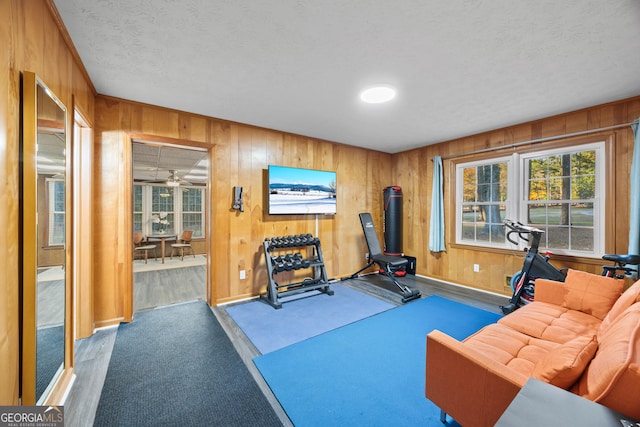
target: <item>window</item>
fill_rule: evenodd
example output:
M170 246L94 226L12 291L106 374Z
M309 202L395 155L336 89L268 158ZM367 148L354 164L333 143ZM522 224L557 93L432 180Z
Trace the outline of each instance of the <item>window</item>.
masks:
M507 217L545 230L539 247L563 254L600 257L603 253L604 243L604 204L601 200L604 193L604 176L601 171L604 163L604 142L529 153L456 165L456 243L490 247L507 248L513 246L505 239L503 222Z
M504 228L501 223L505 218L507 208L506 204L507 196L508 166L511 159L502 159L496 161L472 164L461 165L458 170L458 180L461 184L461 188L460 219L460 239L466 242L492 245L505 245Z
M204 237L205 211L205 189L200 187L193 187L181 186L177 187L147 184L133 184L133 231L140 231L145 235L163 232L179 234L185 229L193 230L193 238Z
M174 189L178 189L180 187L158 186L151 186L151 215L154 219L151 224L152 229L152 233L164 232L168 230L172 232L176 230L174 218L175 218L174 207Z
M133 230L143 232L143 185L133 185Z
M598 183L602 184L603 179L598 179L597 169L598 147L580 147L570 151L551 152L540 155L523 156L523 167L525 179L525 188L523 200L523 210L520 220L545 231L540 244L547 248L570 253L601 254L601 238L599 234L603 228L596 220L604 217L604 212L598 212L603 204L599 202L602 191L598 191Z
M193 237L204 237L203 189L195 188L184 188L182 195L182 229L193 230Z
M47 180L48 190L49 224L48 242L49 246L64 245L65 241L65 185L64 180L49 179Z

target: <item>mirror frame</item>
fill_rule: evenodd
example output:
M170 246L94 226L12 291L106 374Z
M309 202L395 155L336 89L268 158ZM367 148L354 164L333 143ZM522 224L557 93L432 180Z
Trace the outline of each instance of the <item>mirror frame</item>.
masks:
M22 130L20 162L21 172L21 218L22 222L21 233L21 279L22 317L21 334L22 338L21 355L21 405L56 404L62 401L66 388L71 384L73 376L72 362L71 307L70 289L72 268L70 244L71 228L71 192L69 188L70 156L70 142L68 109L52 92L44 82L34 73L24 71L22 75ZM65 278L64 289L64 334L62 371L57 373L41 396L36 396L37 303L38 234L37 225L37 163L38 111L38 87L39 85L64 112L65 148L65 213L65 217L64 274Z

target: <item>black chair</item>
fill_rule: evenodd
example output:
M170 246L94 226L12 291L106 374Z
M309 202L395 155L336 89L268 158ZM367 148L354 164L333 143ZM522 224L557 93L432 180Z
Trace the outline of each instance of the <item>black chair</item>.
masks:
M361 213L359 215L365 238L369 252L369 263L357 272L344 279L355 278L362 272L375 264L379 266L381 272L389 278L394 284L401 295L403 303L420 298L421 294L418 290L411 289L405 285L400 283L394 276L393 272L399 270L408 265L408 260L403 257L386 255L382 252L372 218L370 213Z

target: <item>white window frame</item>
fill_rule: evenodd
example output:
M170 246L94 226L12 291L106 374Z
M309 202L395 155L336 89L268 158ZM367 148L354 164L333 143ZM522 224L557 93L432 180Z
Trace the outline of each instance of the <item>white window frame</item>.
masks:
M474 246L507 249L512 246L506 239L504 244L493 242L484 242L464 240L462 236L462 222L461 220L463 212L463 185L464 181L463 176L464 169L499 163L507 163L507 169L508 183L514 182L516 165L517 165L515 155L510 156L506 156L486 159L456 164L456 218L455 222L456 228L456 243L461 244ZM510 218L517 210L516 202L517 198L517 189L512 188L518 186L508 185L507 190L507 198L504 202L506 209L505 218Z
M178 186L169 188L172 192L174 210L169 213L173 214L173 233L179 236L183 232L182 217L182 189L185 188L201 190L202 194L201 229L206 233L205 227L206 209L206 193L204 188L193 186ZM146 236L151 235L153 229L151 220L152 210L152 187L167 187L166 185L158 184L135 184L142 186L142 233ZM204 238L204 235L196 237L194 238Z
M595 179L596 184L593 210L594 232L593 251L566 250L554 248L549 249L555 254L562 255L579 256L600 258L604 255L605 239L605 229L606 225L605 216L605 204L606 178L605 174L606 148L604 140L599 142L569 146L561 148L544 150L527 153L520 155L520 166L522 173L520 180L520 209L518 218L520 222L526 223L527 219L527 211L526 206L529 201L525 198L527 197L526 178L528 170L527 163L529 159L593 150L596 154ZM541 240L540 250L548 249ZM523 249L527 246L522 242L518 249Z
M569 145L561 148L549 149L528 152L521 154L515 153L510 156L503 156L455 164L456 171L455 200L455 244L488 248L524 250L527 246L526 242L519 242L519 245L513 245L505 239L504 244L490 242L463 240L462 234L463 184L463 170L467 168L498 163L507 163L508 182L505 218L519 221L526 224L527 218L527 191L526 187L527 163L529 159L590 150L596 151L596 192L594 200L594 239L592 252L551 248L554 254L586 257L591 258L600 258L604 254L606 225L605 214L605 198L606 182L605 167L607 160L606 142L603 140L598 142ZM540 250L547 249L541 245Z
M205 189L200 187L184 187L192 190L196 190L200 191L201 195L201 211L185 211L183 208L183 196L180 192L179 197L179 210L180 214L179 216L180 226L180 230L184 229L183 228L183 214L200 214L200 229L202 232L201 236L194 234L193 238L204 238L205 230L205 208L206 198Z
M47 238L48 242L48 246L63 246L65 243L65 239L66 229L63 234L63 241L61 242L54 240L54 232L55 216L59 214L63 215L63 222L66 228L66 214L65 210L61 211L55 211L56 189L56 183L60 182L64 183L64 179L47 178L46 180L48 188L47 187L48 195L48 234Z

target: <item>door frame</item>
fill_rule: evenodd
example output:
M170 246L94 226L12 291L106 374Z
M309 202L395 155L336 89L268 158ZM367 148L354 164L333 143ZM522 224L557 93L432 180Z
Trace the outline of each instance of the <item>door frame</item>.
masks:
M147 134L127 133L126 156L128 165L126 169L127 179L125 202L127 214L126 221L127 236L133 236L133 166L132 143L138 143L182 149L194 149L206 151L208 163L207 174L207 181L205 189L206 199L205 228L206 268L206 301L211 306L214 293L211 277L212 232L212 219L213 215L212 208L212 165L214 145L206 143ZM125 275L131 279L125 282L124 297L124 319L129 322L133 319L134 308L133 289L134 291L133 250L127 251L125 269L129 270Z

